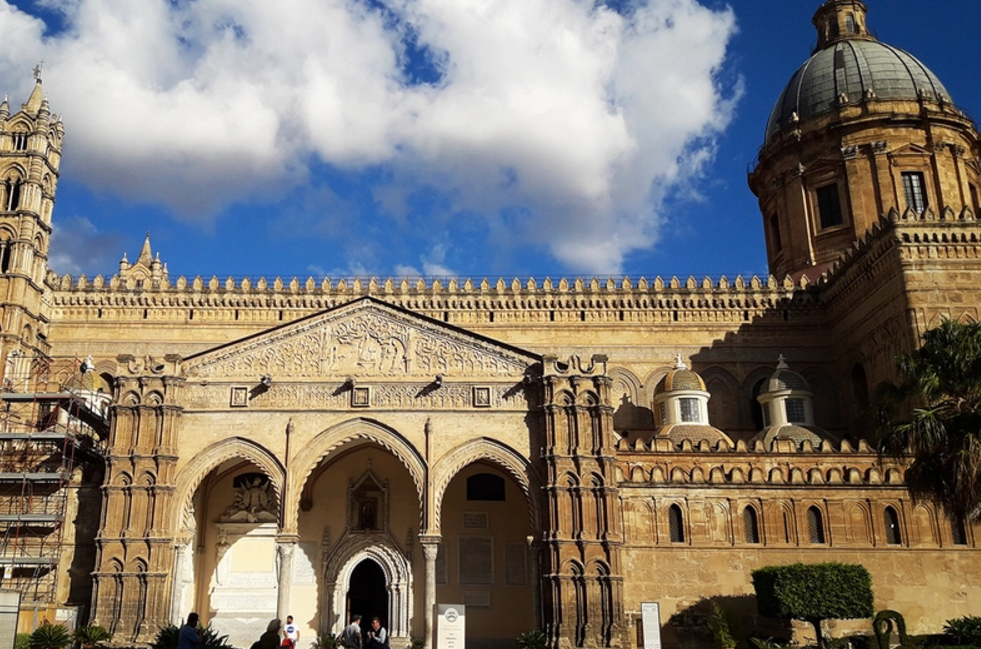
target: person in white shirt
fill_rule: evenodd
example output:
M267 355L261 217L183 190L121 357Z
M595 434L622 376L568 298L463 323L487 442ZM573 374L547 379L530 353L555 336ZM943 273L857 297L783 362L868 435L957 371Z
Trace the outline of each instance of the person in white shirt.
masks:
M384 649L388 644L388 631L381 625L379 617L373 617L371 624L371 628L368 633L368 640L367 649Z
M295 649L299 638L298 626L293 622L293 616L289 615L287 618L286 624L283 629L284 638L290 642L290 647Z

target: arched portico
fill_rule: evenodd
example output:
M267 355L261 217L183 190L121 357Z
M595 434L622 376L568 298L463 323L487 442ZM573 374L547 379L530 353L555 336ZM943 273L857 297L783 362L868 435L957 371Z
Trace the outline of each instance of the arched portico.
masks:
M279 526L277 521L286 473L279 460L264 447L250 440L236 437L223 440L206 448L193 457L177 476L173 505L169 513L172 529L180 531L175 539L169 619L176 624L189 610L211 610L217 616L226 605L216 604L217 591L229 585L223 583L222 572L228 570L229 562L222 559L240 539L248 537L253 545L260 536L270 548L275 547ZM270 565L264 578L265 589L275 598L276 576L274 567ZM230 627L225 628L239 643L253 633L253 629ZM204 555L194 552L199 545L209 549ZM216 525L208 523L220 517L221 522ZM249 499L248 503L238 499L243 496Z
M535 495L540 493L541 487L540 477L530 461L515 450L500 442L489 438L479 438L467 442L458 446L441 458L435 465L432 472L433 500L432 516L428 528L438 535L441 524L442 503L448 486L455 476L466 467L478 462L487 462L500 468L512 476L521 489L528 507L530 531L534 533L540 529L540 509L539 500Z
M346 445L359 442L376 444L390 452L407 469L415 487L420 504L424 503L426 462L413 445L393 428L371 419L357 418L334 426L324 431L297 452L289 472L290 488L287 495L284 512L283 527L285 532L293 533L297 528L301 496L308 480L323 460L336 450Z
M216 443L199 452L180 472L175 480L174 506L171 513L170 528L176 530L189 529L192 499L198 487L211 471L230 459L240 459L252 463L270 478L277 501L282 501L283 486L286 475L285 470L280 460L267 449L248 439L233 436Z
M326 559L321 591L326 599L322 608L321 628L335 634L340 632L346 622L345 615L346 594L349 589L354 570L363 560L371 560L380 566L385 576L385 584L388 600L388 628L395 646L408 646L411 632L411 620L413 608L411 565L408 558L401 552L388 534L382 533L349 536L335 548Z

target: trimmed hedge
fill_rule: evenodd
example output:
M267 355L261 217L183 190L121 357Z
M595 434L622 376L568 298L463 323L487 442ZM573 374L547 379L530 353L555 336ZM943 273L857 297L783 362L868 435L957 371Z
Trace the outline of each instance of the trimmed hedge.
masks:
M752 578L756 593L759 613L767 617L808 620L869 618L874 615L871 576L864 565L834 563L798 564L765 567L752 572Z
M784 619L797 619L809 622L814 626L818 648L825 646L820 623L826 619L846 619L869 618L874 615L874 600L871 577L865 566L832 562L816 564L796 564L766 567L753 571L752 580L756 592L758 611L763 616Z

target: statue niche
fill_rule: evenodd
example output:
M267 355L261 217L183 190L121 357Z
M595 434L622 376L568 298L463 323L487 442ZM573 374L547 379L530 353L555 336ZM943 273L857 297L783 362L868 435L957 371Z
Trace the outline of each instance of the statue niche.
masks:
M349 532L374 532L387 530L388 524L388 481L380 481L369 469L359 480L350 482L348 489L348 523L347 528Z

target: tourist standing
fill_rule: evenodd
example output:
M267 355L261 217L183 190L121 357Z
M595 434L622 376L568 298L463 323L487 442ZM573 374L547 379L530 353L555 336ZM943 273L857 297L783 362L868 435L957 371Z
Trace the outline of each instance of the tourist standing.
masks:
M368 633L368 638L367 649L384 649L388 644L388 632L381 624L379 617L372 617L371 628Z
M259 645L258 649L278 649L280 642L280 633L282 625L280 618L274 618L268 623L266 632L261 635L257 644Z
M362 616L358 614L353 614L349 625L342 630L340 637L340 643L346 649L362 649L362 641L360 623Z
M202 640L202 633L198 628L199 616L195 611L188 615L185 625L179 631L178 649L198 649Z
M293 649L296 647L299 637L299 633L297 625L294 623L294 619L292 615L287 615L286 624L283 628L284 639L288 642L289 649Z

